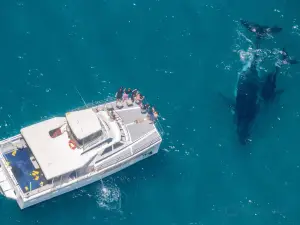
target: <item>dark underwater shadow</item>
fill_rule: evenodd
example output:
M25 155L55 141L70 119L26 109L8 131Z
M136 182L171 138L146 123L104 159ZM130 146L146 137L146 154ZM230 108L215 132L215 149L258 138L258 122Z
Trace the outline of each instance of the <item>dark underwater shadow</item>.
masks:
M234 153L234 157L237 157L237 160L248 160L251 155L251 152L254 151L254 145L255 145L254 141L252 137L252 132L255 131L255 123L252 129L250 140L244 145L239 142L238 137L236 130L236 123L233 112L232 111L232 104L234 104L234 101L232 96L230 97L225 94L221 92L217 92L216 95L217 101L216 101L219 106L220 106L220 110L223 110L223 119L227 121L226 125L226 129L223 129L228 133L226 137L228 139L226 144L230 145L231 151L233 155Z
M254 133L253 134L254 139L257 140L263 139L269 136L270 133L274 127L276 123L280 120L280 116L283 104L280 103L278 99L272 103L262 105L258 116L256 122L256 129Z

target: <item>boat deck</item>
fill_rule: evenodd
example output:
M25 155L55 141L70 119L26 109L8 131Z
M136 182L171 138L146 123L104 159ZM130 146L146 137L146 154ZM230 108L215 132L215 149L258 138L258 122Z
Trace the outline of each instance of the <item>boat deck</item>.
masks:
M47 184L47 181L44 176L41 170L35 160L35 159L31 153L30 149L28 147L24 147L16 150L12 150L11 152L6 152L4 155L5 159L7 162L8 166L10 166L13 174L23 192L26 193L33 190L37 189L46 184Z
M143 120L145 119L147 115L140 112L142 110L133 108L130 110L119 111L116 113L118 113L124 122L126 127L127 128L130 135L131 141L135 141L147 133L156 129L152 122L148 120ZM133 121L138 120L143 122L136 123Z
M116 108L116 103L111 104L118 115L119 115L127 129L128 129L129 135L132 142L136 141L138 139L148 133L155 130L156 128L152 121L146 119L147 117L147 113L142 113L141 110L140 106L135 103L134 102L132 106L128 106L124 103L123 102L124 107L120 109ZM136 120L140 121L138 122L140 123L135 123Z

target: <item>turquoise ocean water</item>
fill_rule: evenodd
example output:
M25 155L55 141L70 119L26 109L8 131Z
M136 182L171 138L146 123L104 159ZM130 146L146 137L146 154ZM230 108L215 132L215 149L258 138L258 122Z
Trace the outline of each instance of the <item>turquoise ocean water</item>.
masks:
M300 125L300 65L284 69L278 80L278 87L286 89L280 100L269 109L262 110L255 126L252 143L245 147L239 145L234 131L233 118L227 107L217 95L219 91L229 96L233 94L237 76L242 67L237 51L247 49L250 45L243 36L251 37L237 22L241 18L260 23L283 27L283 32L271 40L264 42L263 47L269 49L286 47L290 54L300 58L299 2L295 0L240 1L236 0L152 0L145 1L95 0L84 1L74 0L51 0L39 1L19 0L6 1L0 0L0 7L0 126L0 137L5 138L16 134L22 127L54 115L61 115L67 111L83 104L74 87L78 89L86 102L98 101L113 95L119 86L139 88L160 112L165 135L159 154L105 179L103 183L99 182L22 211L18 207L16 202L0 197L0 225L23 224L65 225L82 224L88 225L101 224L130 225L136 224L187 225L300 225L299 207L300 173L299 133ZM266 63L261 70L272 71L272 63Z

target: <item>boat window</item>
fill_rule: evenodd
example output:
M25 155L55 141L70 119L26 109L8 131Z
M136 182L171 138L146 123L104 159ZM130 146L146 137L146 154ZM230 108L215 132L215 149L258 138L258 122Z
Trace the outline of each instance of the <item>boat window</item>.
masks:
M117 143L116 142L113 146L114 149L116 149L122 146L124 144L120 142Z
M74 171L69 174L69 178L71 179L75 179L77 176L76 170Z
M107 138L107 139L101 142L100 142L92 147L87 149L88 150L84 150L84 152L80 154L83 154L92 150L106 143L109 144L112 140L112 138Z
M105 149L104 150L102 154L100 155L103 155L112 151L112 146L110 146Z
M102 132L101 130L99 131L94 133L84 138L84 139L78 140L76 141L80 144L78 145L82 145L90 142L101 136Z

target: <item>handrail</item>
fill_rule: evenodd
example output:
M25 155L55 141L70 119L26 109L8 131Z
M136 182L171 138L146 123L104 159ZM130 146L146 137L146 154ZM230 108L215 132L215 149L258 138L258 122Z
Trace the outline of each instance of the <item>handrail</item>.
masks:
M142 151L140 150L148 147L155 143L155 144L162 140L161 137L156 137L156 138L149 142L148 141L148 145L146 144L141 146L136 149L134 149L135 154L136 153L140 151Z
M1 159L2 163L1 164L3 167L2 168L6 178L7 178L8 181L11 186L12 184L12 188L14 189L16 188L21 196L22 196L23 198L24 194L19 185L12 174L11 175L10 171L3 162L2 157ZM7 175L8 173L8 177Z
M14 185L18 185L18 183L15 178L6 164L6 161L3 156L1 152L0 157L0 159L2 163L1 163L4 169L6 170L14 184Z
M156 120L154 123L155 126L161 136L163 137L165 133L163 128L159 120Z
M106 162L102 164L101 164L97 167L97 171L112 164L119 163L117 162L122 161L131 156L141 151L141 149L143 149L147 148L152 145L157 143L162 140L160 139L162 138L158 137L154 139L149 142L148 142L145 144L136 149L135 148L135 152L134 154L130 154L130 156L124 158L123 159L124 155L122 157L122 155L118 157L117 158L112 160L108 160L108 162ZM126 148L129 150L129 147Z

